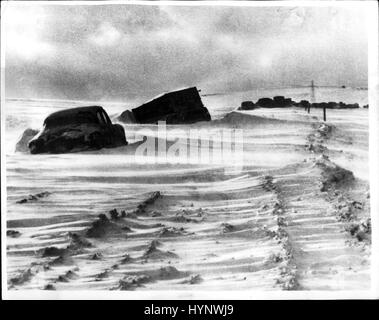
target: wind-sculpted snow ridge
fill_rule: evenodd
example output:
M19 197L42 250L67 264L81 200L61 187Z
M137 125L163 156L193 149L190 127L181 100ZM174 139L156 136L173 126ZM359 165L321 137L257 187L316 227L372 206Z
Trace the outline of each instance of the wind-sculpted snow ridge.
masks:
M274 193L274 202L272 206L271 211L276 222L276 224L273 229L269 229L266 231L268 235L274 238L280 244L280 252L269 255L268 260L276 263L280 263L280 276L277 280L277 283L285 290L296 290L300 288L297 278L297 267L294 260L292 244L290 238L290 236L286 229L289 223L286 212L286 208L280 186L276 183L273 182L273 177L268 175L263 178L264 179L263 188L268 191Z
M308 137L309 140L318 142L318 148L308 150L314 152L318 149L321 154L315 161L315 165L321 169L321 186L320 191L328 193L329 200L333 202L337 219L348 224L345 228L349 233L359 241L371 242L371 218L366 216L360 217L359 211L364 211L365 206L369 207L369 202L365 201L351 200L351 194L350 187L354 188L355 178L353 172L339 166L332 162L326 154L328 152L328 148L322 144L332 137L333 132L337 129L333 126L324 123L318 126L315 134L310 134Z
M307 136L308 144L307 142L306 149L309 151L313 153L322 154L327 153L327 147L326 147L322 144L331 136L333 129L336 130L333 126L324 123L320 124L314 124L315 130Z
M245 160L242 172L225 172L222 167L209 165L190 165L176 166L169 164L145 165L121 162L115 155L66 155L64 165L55 158L46 158L43 167L38 158L21 169L15 160L9 170L7 229L8 285L10 289L77 290L220 290L367 290L370 285L370 211L367 181L358 177L353 167L346 167L340 159L355 152L355 139L349 131L355 124L350 116L346 118L336 111L330 122L322 124L315 115L304 114L301 110L258 110L257 118L240 112L233 121L236 125L245 118ZM39 201L16 203L26 195L39 193L43 189L52 193ZM76 161L79 156L88 164L85 171ZM338 143L342 152L335 148Z
M221 119L217 120L213 120L210 124L215 126L219 125L223 125L237 127L261 126L267 125L274 126L283 125L283 124L287 125L292 124L290 125L298 124L304 121L299 119L298 120L292 119L274 119L269 117L249 114L244 113L242 112L234 111L229 113L228 113Z
M50 192L45 191L47 192L42 192L34 195L30 195L26 198L20 199L22 200L17 201L18 204L21 204L33 201L37 201L42 198L44 198L50 195Z

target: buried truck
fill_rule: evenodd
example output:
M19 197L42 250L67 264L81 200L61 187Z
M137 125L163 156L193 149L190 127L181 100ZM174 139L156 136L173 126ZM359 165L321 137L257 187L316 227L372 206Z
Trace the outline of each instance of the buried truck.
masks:
M127 145L124 129L121 125L112 123L106 111L100 106L87 106L68 109L53 113L45 119L43 129L29 141L28 146L31 154L48 153L64 153L91 150L97 150L103 148L109 148Z
M197 88L194 87L183 89L162 94L138 107L131 110L124 111L118 118L119 121L127 123L155 124L159 121L164 121L168 124L189 124L201 121L210 121L211 117L207 108L203 104Z

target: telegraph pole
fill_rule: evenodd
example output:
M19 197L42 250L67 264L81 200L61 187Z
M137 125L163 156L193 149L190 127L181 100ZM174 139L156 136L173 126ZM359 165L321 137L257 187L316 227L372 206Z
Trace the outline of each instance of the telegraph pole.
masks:
M312 79L311 84L311 102L308 108L308 113L310 113L310 105L313 103L315 103L315 91L314 82Z
M315 89L314 82L312 79L311 84L311 103L314 103L315 101Z

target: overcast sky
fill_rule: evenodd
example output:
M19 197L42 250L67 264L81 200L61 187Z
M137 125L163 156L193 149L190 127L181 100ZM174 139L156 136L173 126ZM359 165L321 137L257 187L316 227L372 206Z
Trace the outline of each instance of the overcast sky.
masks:
M364 9L336 7L209 7L111 5L79 6L47 5L22 6L8 3L2 14L6 39L1 42L5 49L6 73L6 93L8 97L22 97L95 100L99 99L116 100L138 97L150 97L161 92L187 86L196 86L206 92L217 92L253 89L259 87L270 87L308 84L313 78L318 85L338 85L367 86L367 39Z

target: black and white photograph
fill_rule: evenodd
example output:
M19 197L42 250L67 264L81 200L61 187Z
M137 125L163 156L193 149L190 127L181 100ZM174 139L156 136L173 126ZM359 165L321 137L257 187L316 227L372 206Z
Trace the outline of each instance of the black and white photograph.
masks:
M1 5L1 173L2 299L312 299L379 298L378 232L379 212L378 12L376 1L3 1Z

